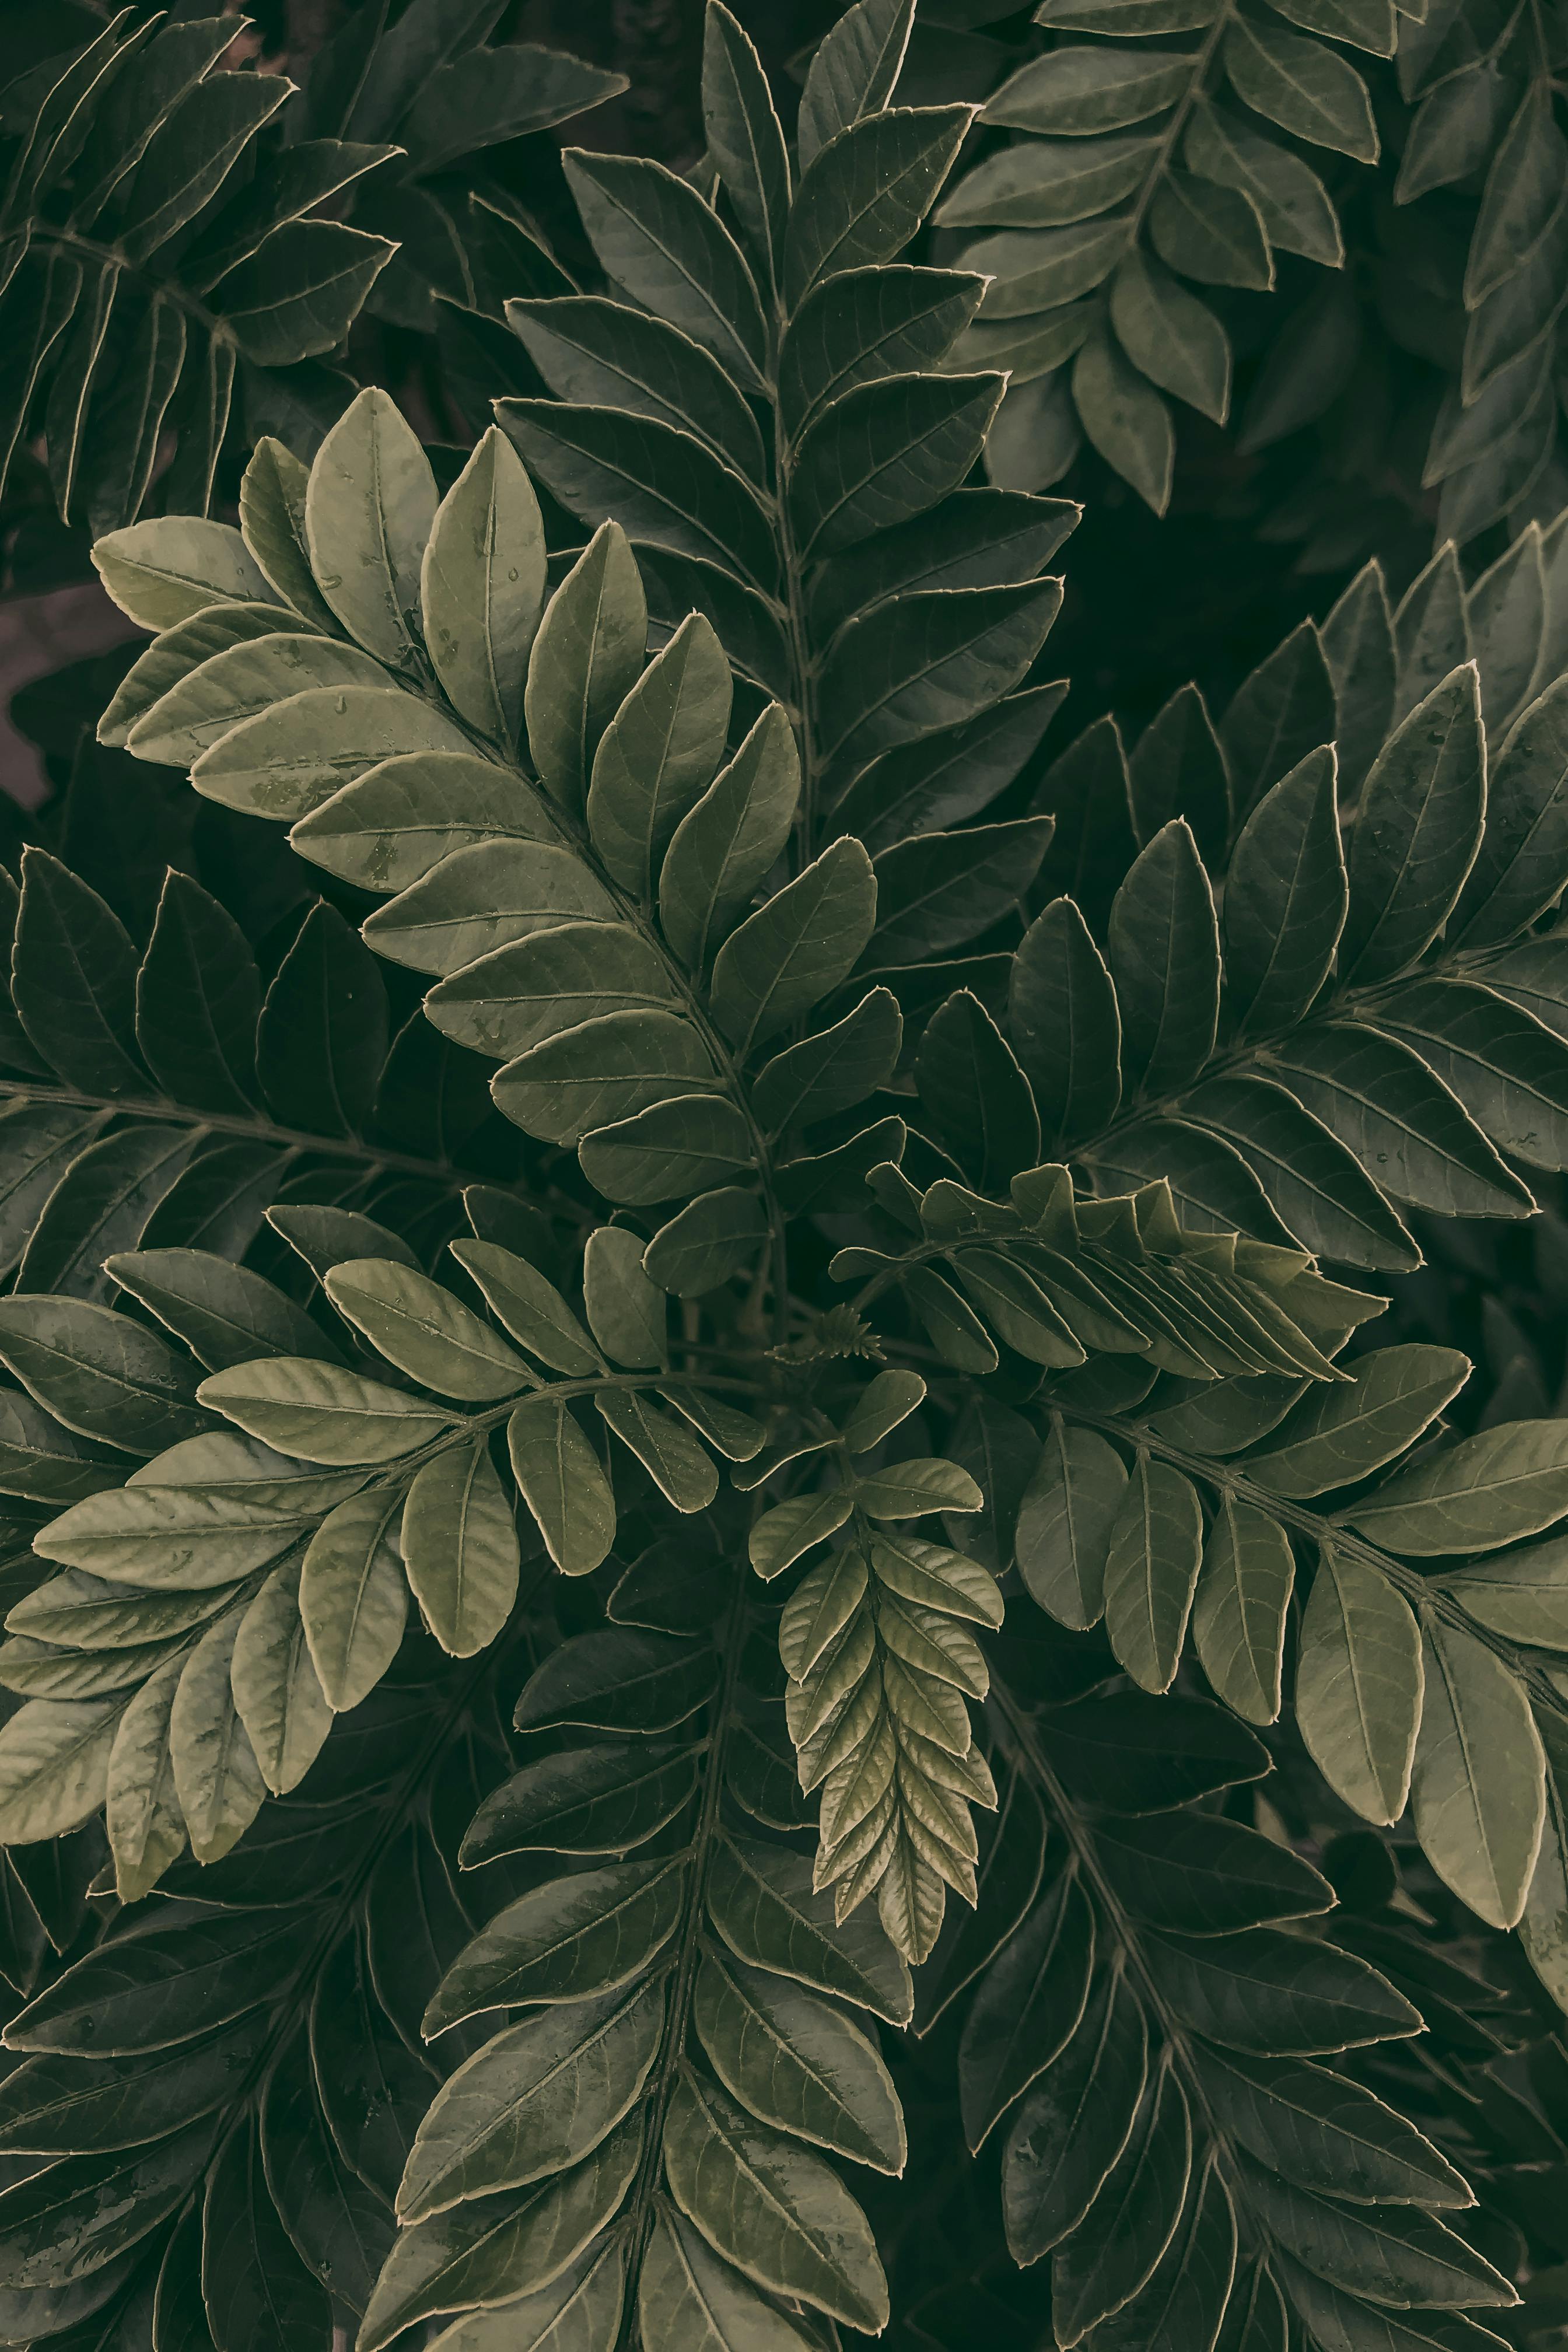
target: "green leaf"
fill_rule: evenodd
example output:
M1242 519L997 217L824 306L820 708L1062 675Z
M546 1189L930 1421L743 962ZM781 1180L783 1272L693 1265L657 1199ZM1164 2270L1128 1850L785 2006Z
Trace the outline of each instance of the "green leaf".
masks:
M817 412L794 453L789 501L794 534L803 558L826 557L921 515L960 487L978 458L1005 387L1001 376L910 374L862 384Z
M1464 982L1416 982L1389 1012L1388 1027L1408 1040L1493 1142L1531 1165L1555 1169L1568 1154L1568 1058L1561 1043L1527 1013L1488 990Z
M103 2266L172 2211L199 2176L216 2137L211 2121L203 2121L148 2147L104 2156L71 2158L9 2188L0 2204L0 2284L14 2291L64 2284L71 2277Z
M107 1769L124 1700L113 1697L80 1703L42 1699L26 1702L0 1729L0 1833L8 1844L22 1844L65 1834L90 1818L104 1801Z
M91 557L110 595L138 625L155 631L169 628L216 604L273 602L268 583L234 527L189 517L169 516L137 523L96 540Z
M310 687L385 686L385 670L372 656L332 637L313 635L288 627L275 635L240 639L188 671L142 715L127 731L127 746L140 759L186 768L239 722Z
M355 1256L372 1255L392 1259L413 1267L417 1263L408 1244L385 1226L358 1212L330 1207L282 1205L267 1211L267 1223L278 1232L320 1281L335 1265Z
M176 1923L152 1917L132 1936L123 1936L78 1962L12 2021L16 2048L97 2056L155 2052L188 2036L194 2004L199 2001L204 2028L226 2023L265 2001L291 1978L310 1948L310 1937L297 1911L280 1910L261 1915L230 1911Z
M798 434L816 407L859 383L931 364L943 357L973 314L984 290L984 281L971 273L921 268L901 264L842 271L820 282L800 307L785 330L778 356L778 394L781 414L792 436Z
M659 2205L637 2282L641 2340L649 2345L700 2345L711 2352L806 2352L816 2339L803 2332L800 2323L710 2251L704 2241L674 2210Z
M579 1144L588 1132L616 1123L654 1104L684 1096L718 1079L713 1059L699 1030L673 1012L647 1006L626 1007L602 1013L543 1039L507 1065L492 1081L492 1096L506 1116L528 1132L562 1144Z
M1247 1454L1247 1475L1281 1495L1308 1496L1353 1484L1404 1452L1433 1422L1469 1378L1469 1360L1453 1349L1408 1345L1381 1349L1359 1360L1353 1386L1326 1388L1308 1395L1276 1430L1268 1444Z
M531 485L510 442L491 425L437 512L422 561L421 609L424 639L445 692L460 714L483 733L505 745L515 740L521 724L527 660L545 598L545 555L542 522Z
M1232 1933L1269 1922L1318 1916L1334 1907L1331 1883L1293 1852L1254 1831L1215 1816L1184 1812L1152 1821L1107 1823L1100 1844L1100 1865L1118 1899L1133 1916L1155 1922L1166 1930L1203 1937Z
M1362 982L1386 978L1413 963L1442 926L1458 898L1480 841L1485 803L1484 761L1477 672L1468 666L1444 681L1406 718L1374 761L1363 790L1361 818L1352 833L1349 863L1350 905L1339 962L1342 976Z
M1220 424L1225 423L1230 398L1230 352L1227 337L1213 313L1158 262L1133 249L1120 263L1110 284L1110 315L1122 350L1150 380ZM1194 257L1184 245L1177 248L1167 227L1163 247L1168 259L1198 277L1208 273L1190 267Z
M1215 1938L1151 1937L1165 1998L1179 2019L1227 2048L1269 2056L1333 2053L1422 2031L1420 2014L1375 1968L1325 1941L1267 1928Z
M591 1375L601 1369L600 1359L582 1325L552 1284L523 1259L492 1241L463 1239L450 1244L453 1256L478 1285L496 1318L521 1345L552 1369L572 1376Z
M805 1124L853 1107L883 1086L892 1076L902 1039L902 1017L897 999L888 989L876 988L834 1026L784 1049L763 1066L751 1090L755 1115L775 1132L795 1122Z
M1145 136L1113 136L1044 142L1020 142L992 152L964 176L937 209L935 225L949 227L996 225L1025 227L1065 225L1091 217L1137 190L1151 163L1154 142Z
M647 1007L668 1008L679 1002L676 981L663 955L628 926L565 921L504 947L437 984L426 1000L426 1008L437 1027L458 1043L496 1058L510 1058L544 1041L608 1013Z
M489 2008L531 2001L574 2002L631 1982L674 1934L681 1915L686 1861L679 1856L620 1862L552 1879L505 1906L461 1951L428 2007L424 2030L428 2037Z
M1362 1818L1384 1823L1397 1820L1405 1809L1423 1706L1421 1635L1410 1608L1386 1578L1352 1555L1324 1546L1303 1616L1296 1691L1297 1717L1303 1739L1330 1784Z
M586 233L609 279L637 304L675 325L709 351L747 388L759 388L768 337L754 279L736 242L693 187L661 164L642 158L616 157L574 149L567 151L563 166Z
M505 1626L517 1594L521 1554L510 1506L482 1438L470 1446L454 1449L434 1458L417 1472L407 1494L399 1541L410 1587L438 1642L451 1655L468 1656L488 1645Z
M1564 1976L1564 1937L1568 1925L1568 1874L1564 1864L1563 1798L1563 1744L1551 1717L1540 1727L1547 1763L1545 1778L1546 1811L1541 1848L1518 1929L1521 1948L1545 1989L1560 2006L1568 1982Z
M184 1654L176 1654L151 1674L119 1717L108 1758L104 1821L113 1857L116 1892L128 1904L146 1894L186 1844L186 1824L175 1790L169 1735L172 1704L184 1669Z
M1338 761L1347 793L1358 791L1373 761L1391 729L1394 706L1395 660L1392 616L1380 567L1370 563L1352 580L1319 630L1322 651L1331 670L1339 713L1337 741Z
M520 793L514 775L467 751L395 756L336 792L291 827L290 843L314 862L346 879L378 891L402 890L423 878L451 852L483 841L552 839L555 829L551 816L536 796Z
M1196 1493L1188 1480L1168 1465L1139 1455L1109 1538L1105 1568L1105 1612L1108 1635L1121 1663L1142 1686L1153 1692L1167 1689L1176 1671L1197 1579L1202 1550L1202 1515Z
M1117 130L1144 120L1183 98L1193 72L1192 58L1180 52L1151 48L1123 53L1096 46L1067 44L1023 66L991 97L984 112L985 122L1045 133L1079 136Z
M362 927L362 936L375 952L420 971L443 975L458 971L509 941L565 920L616 921L619 909L592 869L570 849L542 842L505 840L476 843L451 854L408 888L375 910Z
M938 1458L914 1459L868 1474L862 1473L855 1481L853 1492L857 1506L873 1518L894 1520L939 1511L968 1513L982 1508L984 1498L975 1481L956 1463Z
M1423 1849L1442 1879L1483 1918L1499 1928L1515 1926L1522 1914L1542 1840L1544 1817L1544 1758L1529 1702L1521 1685L1500 1660L1475 1636L1430 1620L1422 1630L1426 1686L1411 1790L1415 1823Z
M885 2173L901 2173L907 2154L903 2121L894 2086L872 2041L841 2011L774 1974L707 1954L700 1964L693 1999L693 2023L700 2041L722 2085L758 2120Z
M1326 2204L1310 2192L1285 2185L1261 2168L1247 2164L1243 2176L1268 2225L1290 2252L1310 2258L1316 2271L1331 2272L1343 2287L1383 2299L1462 2295L1466 2303L1480 2306L1507 2305L1514 2300L1514 2291L1491 2265L1436 2218L1416 2210L1357 2209Z
M1464 2206L1471 2195L1457 2172L1420 2132L1374 2095L1340 2073L1301 2063L1258 2061L1237 2053L1205 2067L1205 2080L1219 2117L1249 2153L1298 2185L1361 2202Z
M709 352L666 320L605 297L566 295L552 299L508 302L507 318L556 397L574 404L620 408L700 436L718 457L755 484L765 478L762 440L752 412L730 375Z
M1563 736L1568 694L1554 685L1526 710L1509 733L1488 779L1487 823L1458 911L1458 936L1470 947L1499 943L1524 929L1550 902L1568 852L1568 748Z
M1018 2263L1038 2261L1076 2231L1126 2142L1144 2087L1147 2069L1147 2030L1142 2007L1123 1974L1104 1975L1082 2013L1065 2052L1029 2092L1010 2129L1003 2155L1002 2200L1008 2248Z
M749 242L763 259L769 278L776 277L791 199L791 175L787 151L762 65L751 39L721 0L715 0L705 16L702 79L703 113L709 149Z
M395 1367L436 1391L468 1402L489 1402L531 1383L527 1366L485 1322L439 1285L418 1272L384 1258L364 1257L332 1267L322 1286L332 1305Z
M660 1491L678 1511L687 1514L707 1510L718 1490L718 1474L710 1457L682 1422L657 1412L646 1399L623 1390L602 1389L595 1397L595 1407L610 1427L643 1465Z
M834 274L894 259L914 234L949 172L973 118L967 105L875 111L849 123L816 154L804 173L791 214L784 258L785 294L791 310L797 310L813 288Z
M433 706L387 685L312 688L241 722L201 754L192 776L197 792L241 813L289 822L308 815L344 784L379 763L408 753L463 751L467 741L455 724Z
M151 1454L206 1427L206 1416L194 1404L191 1370L159 1336L105 1308L84 1301L14 1297L0 1303L0 1359L32 1397L70 1429L135 1454Z
M1164 1697L1156 1704L1147 1693L1125 1691L1054 1709L1041 1721L1042 1740L1053 1766L1072 1795L1132 1816L1163 1813L1237 1783L1256 1780L1268 1769L1267 1750L1256 1735L1209 1702Z
M104 1262L108 1274L188 1346L208 1370L215 1371L269 1355L312 1356L327 1361L337 1361L336 1350L313 1320L281 1290L251 1269L206 1250L166 1248L119 1253Z
M1366 164L1376 162L1380 147L1366 85L1355 68L1336 51L1260 20L1235 19L1226 33L1222 52L1225 68L1237 92L1255 110L1306 141L1342 152Z
M135 952L122 925L98 894L46 852L30 845L22 854L22 901L17 912L11 978L16 1011L29 1041L67 1082L95 1097L137 1095L147 1089L134 1040Z
M1103 332L1085 341L1072 365L1072 397L1086 435L1108 463L1131 485L1155 512L1163 515L1171 497L1175 434L1167 404Z
M231 1668L241 1618L233 1611L211 1625L189 1654L174 1694L169 1720L169 1747L175 1792L189 1832L193 1853L199 1863L216 1862L236 1844L263 1804L268 1788L234 1698Z
M120 1482L125 1465L78 1439L20 1391L0 1392L0 1491L47 1505L67 1506Z
M701 1298L742 1274L752 1262L768 1232L766 1216L755 1193L733 1185L700 1194L656 1232L644 1255L644 1266L658 1287L676 1297Z
M1506 1552L1441 1578L1441 1588L1458 1600L1474 1622L1512 1641L1555 1648L1563 1645L1564 1612L1562 1598L1565 1549L1560 1537L1518 1552Z
M1250 1723L1264 1725L1276 1721L1280 1712L1282 1660L1287 1616L1295 1574L1294 1557L1285 1530L1265 1512L1227 1494L1222 1495L1205 1545L1194 1605L1193 1631L1199 1661L1215 1694Z
M1391 1550L1412 1556L1492 1549L1550 1526L1568 1507L1568 1452L1555 1422L1519 1422L1497 1424L1398 1473L1372 1496L1345 1514L1354 1527Z
M1008 1034L1040 1108L1042 1129L1051 1148L1102 1130L1115 1116L1121 1095L1121 1023L1116 992L1104 961L1073 900L1058 897L1034 919L1015 955L1010 980Z
M867 955L879 965L910 964L930 960L976 937L1015 910L1032 881L1051 839L1052 820L1037 816L1005 824L973 825L953 834L932 832L892 845L874 859L878 893L878 920Z
M1349 1148L1385 1192L1401 1201L1444 1213L1518 1214L1526 1209L1521 1182L1498 1156L1422 1055L1357 1023L1328 1022L1303 1027L1276 1044L1269 1055L1284 1084Z
M510 399L497 403L499 421L521 447L529 465L562 504L591 524L616 515L637 537L695 562L700 581L717 580L715 613L727 621L744 612L747 629L770 634L766 612L752 590L767 593L776 581L778 551L770 517L758 490L693 436L653 418L614 407L578 407L545 401ZM673 566L678 582L693 577L685 562Z
M700 1646L657 1633L614 1625L577 1638L552 1654L533 1674L518 1702L513 1719L517 1728L526 1730L569 1726L640 1733L665 1731L687 1720L711 1693L713 1656Z
M663 1295L644 1271L644 1250L637 1236L625 1227L604 1226L591 1234L584 1255L584 1307L595 1339L611 1360L636 1370L659 1369L668 1360L667 1306Z
M840 635L824 665L819 688L820 739L825 751L849 772L879 752L974 717L1018 684L1039 650L1061 604L1061 586L1049 580L1008 586L949 590L886 602L852 621Z
M624 2200L637 2168L641 2126L635 2117L569 2174L519 2192L459 2205L401 2233L369 2303L358 2341L363 2352L382 2352L408 2325L437 2312L470 2305L509 2305L508 2325L518 2307L518 2284L554 2280L599 2235ZM600 2327L615 2325L616 2312L601 2297L596 2305L568 2312Z
M484 1799L465 1838L460 1854L466 1867L508 1853L531 1851L616 1854L651 1837L686 1807L697 1786L697 1759L690 1748L645 1739L616 1741L566 1750L537 1759Z
M1088 2223L1058 2249L1052 2266L1054 2325L1060 2337L1074 2343L1146 2284L1179 2220L1191 2167L1192 2125L1189 2102L1179 2077L1170 2066L1152 2068L1148 2097L1091 2210Z
M1210 887L1189 827L1179 817L1164 827L1141 854L1112 902L1108 938L1109 962L1120 1009L1126 1077L1153 1096L1176 1089L1198 1074L1213 1051L1218 1013L1220 971L1218 930Z
M1041 1454L1019 1509L1016 1535L1017 1567L1030 1594L1049 1614L1076 1630L1085 1630L1098 1622L1104 1610L1104 1583L1110 1537L1126 1495L1129 1477L1121 1457L1100 1433L1074 1425L1053 1414L1047 1425Z
M965 263L993 278L983 306L982 321L965 341L981 333L989 346L999 343L1002 329L991 321L1026 320L1013 334L1038 333L1038 314L1056 315L1056 336L1042 349L1027 345L1028 382L1068 358L1081 345L1093 321L1087 306L1075 310L1067 307L1101 285L1121 261L1127 248L1126 217L1115 214L1107 218L1031 231L1005 230L984 238L964 251ZM1011 485L1016 488L1040 487L1021 478ZM1012 345L1003 345L994 355L1004 357Z
M423 450L388 394L369 386L357 395L323 441L311 469L305 508L306 534L312 571L324 599L347 630L370 652L395 667L409 661L419 637L420 568L437 509L435 483Z
M265 1443L307 1460L331 1464L374 1464L394 1460L440 1435L448 1427L450 1416L405 1393L336 1366L305 1359L280 1357L236 1366L210 1377L197 1391L198 1401Z
M769 1581L849 1519L854 1498L845 1490L835 1489L821 1493L793 1497L772 1507L753 1523L748 1539L748 1556L755 1571Z
M278 603L213 604L157 636L132 663L98 722L97 740L122 748L132 730L173 689L207 661L235 646L281 635L310 637L330 635L335 625L323 604L317 618L305 619Z
M746 1053L805 1012L847 975L870 937L875 917L876 886L869 860L858 842L847 837L837 842L744 922L721 949L714 970L711 996L714 1019L741 1053Z
M508 1444L514 1477L555 1565L566 1575L587 1575L604 1560L614 1539L616 1514L611 1487L595 1451L564 1404L548 1398L518 1405L508 1423Z
M301 1560L288 1559L273 1570L242 1615L234 1644L231 1669L234 1701L267 1787L276 1795L287 1794L303 1779L331 1729L332 1711L311 1658L300 1608ZM114 1769L111 1762L110 1777L112 1818Z
M1420 1256L1405 1227L1357 1162L1320 1119L1314 1118L1279 1087L1245 1078L1207 1082L1188 1098L1184 1109L1197 1124L1212 1129L1239 1151L1287 1225L1308 1246L1351 1265L1411 1268Z
M178 1103L246 1116L252 1110L256 1031L261 992L256 967L241 929L216 899L186 877L171 870L161 893L152 940L136 982L136 1026L139 1049L165 1093Z
M929 1129L986 1193L1000 1193L1014 1176L1039 1160L1041 1133L1031 1090L998 1027L972 991L963 990L946 999L928 1023L915 1057L915 1082ZM1043 1305L1034 1317L1035 1337L1020 1350L1047 1363L1064 1360L1056 1349L1062 1336L1051 1308ZM1006 1309L991 1279L980 1302L998 1330ZM958 1270L972 1296L983 1276L980 1264L970 1255ZM1016 1318L1004 1334L1013 1345L1022 1344ZM1078 1360L1077 1344L1069 1340L1068 1360ZM1005 1277L1012 1269L1003 1269L1003 1289L1014 1289ZM1042 1328L1047 1353L1038 1353ZM1038 1296L1028 1297L1026 1316Z
M716 1848L706 1890L711 1924L736 1958L838 1998L849 1999L892 2023L905 2024L912 2012L913 1998L910 1971L874 1917L864 1911L836 1924L832 1896L814 1889L810 1861L796 1852L727 1834Z
M1268 787L1289 773L1310 751L1335 739L1337 720L1336 695L1317 630L1304 622L1258 666L1235 694L1221 723L1220 735L1240 811L1247 812Z
M645 904L650 902L660 862L679 824L713 781L724 748L732 687L728 662L710 622L692 613L647 669L610 722L595 753L586 812L591 838L610 877Z
M62 1294L103 1301L112 1295L111 1278L104 1272L105 1251L139 1239L190 1161L196 1139L185 1129L150 1122L90 1142L72 1163L51 1193L14 1276L16 1292Z
M465 2200L540 2179L582 2160L632 2108L659 2051L665 2004L664 1988L656 1981L622 2000L615 1996L549 2009L499 2032L459 2068L437 2094L419 2127L398 2194L399 2219L413 2222Z
M722 2093L686 2073L678 2083L667 2113L664 2144L667 2175L675 2200L723 2256L768 2286L868 2331L879 2332L889 2317L887 2283L865 2218L826 2163L752 2121Z
M302 1496L281 1490L245 1464L233 1485L139 1484L105 1491L61 1515L37 1536L45 1555L112 1583L132 1584L153 1591L201 1591L229 1584L287 1550L315 1512L340 1498L345 1481L312 1482ZM167 1455L149 1468L163 1469Z
M781 707L773 703L762 713L736 753L679 819L658 874L658 910L661 928L677 955L694 973L702 971L723 931L766 877L788 837L799 796L799 757L792 730Z
M1172 169L1161 179L1150 205L1150 231L1155 246L1173 269L1206 284L1232 285L1265 290L1274 287L1274 269L1262 211L1252 193L1223 185ZM1213 331L1191 321L1194 339L1212 342ZM1217 366L1210 361L1212 389L1221 388Z
M857 0L827 34L814 54L802 100L798 131L803 168L842 130L889 105L905 59L914 16L913 0Z
M1074 1872L1064 1871L1047 1897L1007 1942L984 1979L966 2020L959 2053L959 2086L966 2144L976 2153L1011 2105L1058 2060L1077 2032L1092 1988L1096 1939L1094 1913Z
M307 1547L300 1570L300 1608L311 1658L330 1706L340 1714L360 1704L391 1664L402 1640L406 1613L406 1588L395 1530L403 1497L374 1487L345 1500L328 1514Z
M298 614L301 625L330 631L334 618L316 585L308 555L304 511L310 469L278 438L264 434L257 442L246 467L239 491L240 529L247 551L276 593ZM216 638L207 649L221 650L225 615L221 606L185 625L194 651L208 631ZM272 607L255 609L272 613L270 627L286 626L289 615ZM227 618L233 626L244 607L236 607ZM155 646L142 660L158 656Z
M1224 907L1226 1000L1243 1034L1261 1034L1293 1025L1304 1016L1331 969L1345 918L1349 897L1336 806L1336 761L1331 746L1310 752L1261 798L1240 835L1227 871Z

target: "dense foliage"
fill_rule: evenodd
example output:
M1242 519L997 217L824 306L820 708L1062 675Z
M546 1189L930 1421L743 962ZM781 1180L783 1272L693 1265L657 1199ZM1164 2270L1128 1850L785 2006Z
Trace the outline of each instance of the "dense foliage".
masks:
M724 0L701 19L701 158L502 148L616 91L616 72L530 44L499 5L343 12L300 92L232 47L236 19L42 6L5 90L6 430L134 627L58 802L23 823L0 1006L0 2343L100 2352L823 2352L863 2334L940 2352L1462 2352L1568 2341L1568 531L1484 373L1442 398L1443 496L1342 534L1319 614L1121 725L1060 677L1052 627L1109 477L1073 459L1079 432L1158 507L1181 467L1167 393L1225 418L1234 339L1264 412L1290 373L1218 288L1268 292L1275 247L1366 281L1365 196L1309 151L1381 170L1376 117L1412 205L1470 204L1473 336L1529 333L1554 436L1554 93L1520 21L1300 0L1288 12L1128 0L1038 11L859 0L777 87ZM1322 298L1280 275L1280 351L1321 354Z

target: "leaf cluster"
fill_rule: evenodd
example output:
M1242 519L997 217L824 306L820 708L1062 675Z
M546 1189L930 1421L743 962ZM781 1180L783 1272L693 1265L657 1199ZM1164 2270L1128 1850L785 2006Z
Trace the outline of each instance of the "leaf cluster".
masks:
M1046 653L1074 505L1012 486L1021 401L990 257L910 258L933 209L1047 256L1119 237L1114 269L1049 305L1102 365L1130 295L1186 276L1172 221L1263 221L1314 178L1247 74L1259 56L1342 99L1348 18L1058 15L1011 87L1095 100L1165 72L1146 114L1033 121L955 183L974 107L903 102L913 8L858 0L811 59L792 142L742 26L711 0L694 169L575 149L564 162L599 291L446 174L440 107L496 140L521 105L477 11L355 17L310 84L319 136L400 144L366 184L411 248L376 279L385 317L463 336L496 415L460 463L437 462L387 391L363 389L309 435L257 437L235 513L115 511L93 561L146 639L98 723L107 750L189 781L234 842L284 836L302 911L255 936L201 880L172 871L143 940L62 856L31 846L15 888L0 1116L0 1971L13 1989L0 2129L0 2337L89 2352L830 2352L844 2332L1107 2352L1476 2352L1552 2318L1568 2089L1568 1439L1540 1387L1477 1395L1423 1261L1547 1224L1568 1160L1568 755L1561 532L1531 523L1473 578L1450 542L1395 596L1375 561L1244 679L1218 718L1189 686L1131 739L1110 718L1040 750L1066 691ZM1130 165L1073 220L964 212ZM1254 189L1203 161L1245 104Z

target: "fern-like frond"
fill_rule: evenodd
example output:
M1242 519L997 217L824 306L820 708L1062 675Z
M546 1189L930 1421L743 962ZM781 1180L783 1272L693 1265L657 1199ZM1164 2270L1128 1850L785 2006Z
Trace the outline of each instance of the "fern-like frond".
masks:
M532 46L480 47L500 11L416 0L384 39L384 11L361 6L317 59L304 114L287 77L235 65L230 52L245 19L124 8L82 46L52 49L5 89L0 109L0 321L12 358L0 409L0 485L18 446L41 427L59 514L102 532L133 520L150 494L166 436L176 445L158 495L168 507L205 513L237 394L257 418L288 415L317 438L353 386L311 364L336 352L390 263L379 305L387 316L428 326L432 275L445 287L466 245L448 227L437 174L459 157L575 113L623 87L620 78ZM503 218L479 211L468 241L516 236ZM458 289L474 299L476 261L458 265ZM362 226L322 212L365 206ZM79 24L61 12L68 41Z

